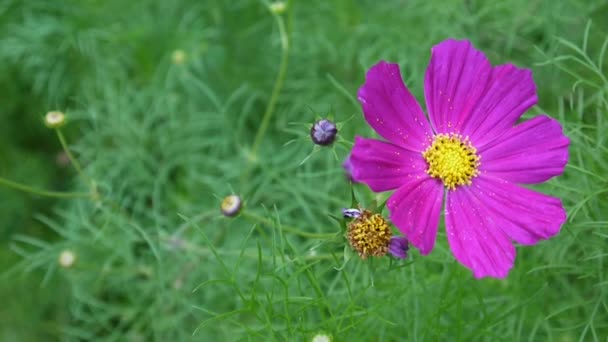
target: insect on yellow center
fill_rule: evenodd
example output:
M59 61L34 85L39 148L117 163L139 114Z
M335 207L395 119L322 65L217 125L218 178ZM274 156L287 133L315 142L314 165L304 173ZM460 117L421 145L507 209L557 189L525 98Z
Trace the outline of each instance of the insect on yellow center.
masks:
M454 190L457 186L464 185L471 185L472 179L479 174L480 158L477 154L477 150L472 145L468 139L456 134L439 134L434 137L433 143L422 154L428 165L427 174L434 178L440 178L447 189Z
M352 221L348 226L347 238L350 244L358 253L363 260L370 256L382 256L386 255L392 234L389 226L386 220L379 214L374 214L368 211L364 210L359 217Z

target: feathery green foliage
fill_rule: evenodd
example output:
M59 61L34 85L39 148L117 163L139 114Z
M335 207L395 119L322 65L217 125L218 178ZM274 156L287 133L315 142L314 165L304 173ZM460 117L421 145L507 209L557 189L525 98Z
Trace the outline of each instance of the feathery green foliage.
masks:
M608 34L607 1L385 1L290 1L284 14L272 14L266 2L250 0L158 1L5 0L0 6L0 84L5 93L0 99L5 124L0 127L0 176L43 189L94 194L93 198L49 199L0 187L0 296L5 302L0 310L0 340L186 341L191 340L309 340L320 331L338 340L518 340L603 341L608 335L607 253L608 231ZM546 113L560 120L571 140L570 159L565 174L537 188L562 198L570 218L558 236L533 247L518 247L517 263L506 280L477 280L452 258L441 226L436 249L426 258L412 251L407 261L361 260L345 248L342 227L331 218L351 203L351 189L340 167L355 134L371 136L354 96L369 66L382 59L400 63L405 81L417 98L422 99L422 80L432 46L447 37L469 39L496 64L510 62L533 69L540 102L528 115ZM66 165L57 136L42 124L44 112L63 110L70 120L64 131L71 152L83 168L83 175ZM331 148L314 149L308 138L310 123L330 113L340 124L340 140ZM234 192L244 198L243 214L233 219L222 217L218 209L221 198ZM370 207L383 202L389 194L376 195L362 185L354 186L359 201ZM76 254L75 264L65 269L57 261L64 249Z

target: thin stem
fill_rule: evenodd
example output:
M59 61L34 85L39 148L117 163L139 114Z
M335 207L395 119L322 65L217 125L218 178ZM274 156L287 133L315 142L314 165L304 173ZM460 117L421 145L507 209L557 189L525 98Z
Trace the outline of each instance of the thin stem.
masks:
M203 221L218 215L218 210L215 210L211 211L205 212L191 218L183 223L178 227L173 235L174 236L179 236L181 235L196 222Z
M244 211L240 214L245 218L256 223L260 223L274 226L282 230L282 231L291 233L295 235L301 236L306 238L327 239L336 237L338 233L312 233L304 231L296 227L289 226L285 225L278 225L271 220L253 213L246 211Z
M59 140L68 158L81 178L89 185L93 192L95 188L95 183L84 173L82 168L80 164L70 151L67 145L66 140L63 134L59 128L57 128L56 131Z
M60 192L37 189L27 185L11 181L0 177L0 185L4 185L11 188L21 191L31 193L36 195L48 197L63 198L80 198L91 197L91 194L87 193L75 192Z
M282 16L274 13L274 17L278 25L281 42L281 58L278 75L277 75L270 99L261 123L256 134L251 153L253 160L257 160L257 152L266 132L274 111L279 94L282 88L287 69L288 61L289 43L289 39Z

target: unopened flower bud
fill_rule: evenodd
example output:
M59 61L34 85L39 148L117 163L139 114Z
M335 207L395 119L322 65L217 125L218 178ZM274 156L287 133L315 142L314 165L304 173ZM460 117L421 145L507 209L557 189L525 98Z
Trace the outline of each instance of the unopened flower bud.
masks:
M45 125L50 128L59 128L63 126L66 122L66 118L64 113L59 111L49 111L45 116Z
M174 50L172 54L172 60L173 64L177 65L181 65L185 63L186 59L186 54L183 50L179 49L178 50Z
M331 145L335 141L338 131L336 125L331 121L326 119L322 119L314 123L312 127L310 132L311 138L314 143L318 145L325 146Z
M68 268L72 267L76 260L76 256L75 253L70 250L63 250L60 254L58 259L58 263L59 263L61 267Z
M331 342L332 340L331 336L324 333L319 333L312 337L312 339L311 342Z
M285 12L287 8L286 3L283 1L277 1L275 2L274 2L269 5L269 8L272 13L280 15L281 14Z
M221 211L224 216L231 217L236 216L239 212L241 208L242 204L242 202L239 196L235 195L229 195L224 198L221 203Z

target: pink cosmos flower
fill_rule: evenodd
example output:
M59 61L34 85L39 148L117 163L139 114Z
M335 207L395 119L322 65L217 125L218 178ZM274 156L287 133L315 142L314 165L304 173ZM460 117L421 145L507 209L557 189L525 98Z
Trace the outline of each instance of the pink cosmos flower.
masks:
M538 101L531 71L508 64L493 67L483 53L475 49L470 42L449 39L435 46L425 76L425 99L430 121L425 116L420 106L403 83L398 65L381 61L370 69L358 94L367 123L386 141L357 137L349 160L354 180L365 183L375 192L394 190L387 203L391 220L423 256L431 252L435 244L442 202L445 196L445 224L450 249L459 262L473 271L475 277L505 277L513 266L515 255L513 241L523 245L532 245L557 234L567 217L560 199L533 191L519 185L540 183L562 173L567 162L569 140L563 133L559 123L545 114L517 124L523 113Z

